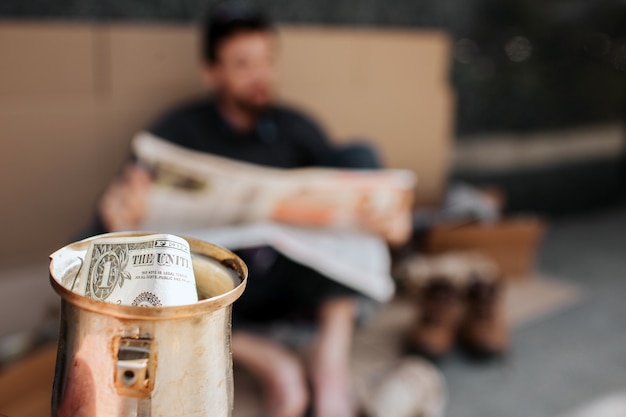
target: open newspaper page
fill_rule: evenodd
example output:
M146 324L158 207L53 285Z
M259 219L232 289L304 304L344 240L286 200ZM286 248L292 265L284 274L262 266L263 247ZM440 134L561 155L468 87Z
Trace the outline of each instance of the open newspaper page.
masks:
M400 170L357 171L316 168L294 169L289 170L263 167L186 149L170 143L146 132L141 132L133 141L134 152L139 162L154 174L155 182L149 193L147 205L148 211L141 229L166 231L204 239L234 249L264 245L270 245L287 256L318 271L379 301L386 301L393 293L393 284L389 272L389 257L385 243L379 238L364 232L360 220L365 216L404 220L416 181L412 172Z

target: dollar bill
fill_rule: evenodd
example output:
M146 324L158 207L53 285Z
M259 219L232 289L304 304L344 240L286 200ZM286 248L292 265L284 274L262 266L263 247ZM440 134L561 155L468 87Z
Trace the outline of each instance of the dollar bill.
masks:
M197 303L198 299L189 243L181 238L167 233L133 237L114 237L97 239L90 244L84 263L72 289L76 293L101 301L124 305L158 307Z

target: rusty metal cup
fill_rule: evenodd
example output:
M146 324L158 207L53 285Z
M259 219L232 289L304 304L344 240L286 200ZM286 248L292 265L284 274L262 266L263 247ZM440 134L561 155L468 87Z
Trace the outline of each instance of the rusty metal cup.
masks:
M243 293L247 278L247 269L243 261L226 249L196 239L186 239L190 244L200 301L190 305L165 307L139 307L110 304L76 294L63 285L74 278L55 275L54 259L50 266L52 286L62 299L59 340L52 398L52 417L231 417L233 405L233 386L231 348L231 304ZM88 245L91 239L71 244L78 248ZM136 233L118 233L105 236L124 236L141 235Z

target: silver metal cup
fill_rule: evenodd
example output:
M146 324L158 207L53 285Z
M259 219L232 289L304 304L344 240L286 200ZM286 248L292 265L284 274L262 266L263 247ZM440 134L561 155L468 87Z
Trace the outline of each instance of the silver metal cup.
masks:
M105 303L72 292L63 285L75 277L55 276L53 261L50 268L52 286L62 299L59 341L52 398L52 417L227 417L232 415L233 399L232 362L230 345L232 304L242 293L246 285L247 269L244 263L230 251L208 243L193 239L186 239L190 244L200 301L191 305L153 308L127 306ZM106 236L132 236L138 233L119 233ZM88 245L90 239L69 245Z

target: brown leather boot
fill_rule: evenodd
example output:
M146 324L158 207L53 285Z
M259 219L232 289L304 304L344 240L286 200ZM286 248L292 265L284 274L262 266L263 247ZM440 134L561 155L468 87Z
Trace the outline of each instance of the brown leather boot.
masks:
M454 342L459 321L460 298L458 291L450 281L444 278L435 278L429 282L421 289L418 299L419 316L415 326L411 331L408 338L408 348L410 352L419 354L431 360L438 360L449 352Z
M486 359L504 354L508 350L509 344L509 338L508 329L504 317L502 305L502 287L496 280L491 282L478 280L473 280L469 285L466 292L466 306L464 319L459 332L459 341L468 352L478 358Z

